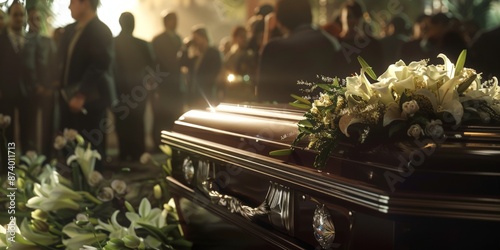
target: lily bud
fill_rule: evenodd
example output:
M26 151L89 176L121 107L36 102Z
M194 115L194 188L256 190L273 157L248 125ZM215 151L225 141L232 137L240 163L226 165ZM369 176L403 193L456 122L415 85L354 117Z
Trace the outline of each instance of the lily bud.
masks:
M48 218L48 213L40 209L37 209L31 212L31 217L34 219L46 222Z
M153 192L155 199L161 199L162 195L162 193L161 186L158 184L156 184L153 189Z
M141 242L140 238L136 236L132 235L128 235L122 238L122 239L126 247L134 249L138 248Z
M30 226L31 226L33 230L40 232L48 232L49 230L49 226L46 222L39 220L35 220L37 219L33 220Z

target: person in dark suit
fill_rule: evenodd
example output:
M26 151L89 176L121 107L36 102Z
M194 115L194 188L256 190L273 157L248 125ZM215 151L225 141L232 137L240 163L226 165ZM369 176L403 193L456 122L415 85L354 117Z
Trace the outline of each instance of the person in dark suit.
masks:
M54 94L56 78L54 74L55 68L56 49L55 44L52 39L41 34L40 31L42 24L42 17L40 11L34 7L27 10L28 18L29 30L27 34L27 39L32 41L35 46L31 46L34 53L28 53L32 55L28 61L32 64L32 68L37 69L34 72L36 77L35 98L36 104L33 108L37 110L41 114L40 119L36 118L37 122L32 125L40 128L37 138L37 151L48 157L51 157L54 134L54 107L55 103L54 98Z
M26 12L22 4L15 0L8 9L9 22L3 32L0 33L0 113L11 116L15 122L16 119L19 123L20 135L20 146L16 147L24 153L29 150L35 150L36 128L36 104L34 101L35 90L39 83L37 75L38 71L36 62L39 50L37 40L27 36L24 30ZM8 142L14 142L14 130L15 126L9 126L6 131L6 138ZM17 120L14 115L17 108Z
M127 112L115 112L116 130L119 142L119 159L122 161L138 161L141 155L145 150L144 116L147 93L146 89L143 85L144 79L148 73L147 69L153 66L153 55L151 47L146 41L137 38L133 36L135 24L134 16L129 11L121 14L119 21L122 29L121 33L115 38L115 53L116 57L115 66L115 79L118 96L132 96L132 106L124 101L118 106L128 106Z
M181 57L181 65L185 66L189 69L190 87L190 95L188 99L190 104L190 108L205 108L211 105L213 106L217 104L216 91L217 81L222 69L222 56L220 52L217 48L210 45L210 41L208 33L205 27L196 25L198 26L193 27L192 38Z
M386 69L384 65L385 57L382 44L371 34L369 26L364 17L365 11L359 1L353 0L349 0L344 3L341 11L340 18L342 30L339 34L339 41L342 47L342 56L341 61L338 62L338 68L341 72L341 74L336 76L343 78L360 73L360 65L357 59L360 55L373 69L376 75L381 75Z
M257 98L262 102L274 102L287 103L294 100L289 95L294 94L301 95L300 90L301 87L297 85L297 81L307 81L311 82L318 81L317 75L331 76L335 76L335 63L340 46L337 40L320 29L316 27L312 26L312 16L310 4L308 0L279 0L276 4L276 16L278 25L286 35L285 38L277 38L270 41L265 46L263 50L258 68Z
M60 58L62 62L60 116L61 114L61 128L72 128L77 130L105 159L105 138L110 129L110 125L107 119L107 108L115 101L116 97L112 68L112 64L114 60L113 37L109 28L98 18L96 13L99 0L71 0L69 7L72 17L77 21L65 27L65 31L60 44Z
M164 15L163 20L165 31L157 36L151 41L156 59L161 71L169 74L166 77L154 91L155 93L152 99L153 115L153 138L156 145L160 145L160 136L161 130L170 130L175 122L182 112L184 104L184 97L181 88L181 75L178 54L181 49L182 41L180 37L176 32L178 20L176 12L169 12Z

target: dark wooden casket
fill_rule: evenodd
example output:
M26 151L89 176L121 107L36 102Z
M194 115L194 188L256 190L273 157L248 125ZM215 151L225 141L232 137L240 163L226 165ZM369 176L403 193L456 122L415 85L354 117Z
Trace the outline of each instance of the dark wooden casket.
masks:
M331 155L324 169L318 170L313 167L315 152L300 145L289 156L269 156L270 151L289 148L297 133L297 121L302 119L303 112L284 106L254 106L222 104L213 109L189 111L179 118L172 131L162 131L162 141L173 148L173 175L168 179L171 192L177 198L187 198L250 233L271 243L279 249L500 249L500 127L462 127L446 132L447 137L437 142L430 139L374 145L341 145Z

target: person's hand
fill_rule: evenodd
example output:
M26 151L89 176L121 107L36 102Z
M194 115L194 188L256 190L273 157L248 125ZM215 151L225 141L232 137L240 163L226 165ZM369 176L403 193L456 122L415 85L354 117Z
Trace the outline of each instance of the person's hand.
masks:
M69 107L71 111L71 112L78 113L83 111L84 109L85 100L85 96L81 94L76 94L76 95L72 97L69 101Z

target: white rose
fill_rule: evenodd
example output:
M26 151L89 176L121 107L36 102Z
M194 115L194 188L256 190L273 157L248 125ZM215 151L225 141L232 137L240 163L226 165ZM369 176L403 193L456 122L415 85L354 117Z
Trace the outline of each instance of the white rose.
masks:
M89 221L88 216L86 214L82 213L78 213L76 216L76 220L79 221Z
M417 139L424 134L423 130L420 125L416 124L415 124L411 126L410 127L407 132L407 135L416 139Z
M444 134L444 130L442 126L442 121L440 120L433 120L427 124L425 130L425 134L433 138L439 138Z
M94 187L98 185L102 182L103 178L102 174L100 172L96 171L92 171L89 175L88 180L88 184L92 187Z
M54 147L55 149L60 150L66 146L67 142L67 140L62 136L58 136L55 138Z
M77 135L79 134L76 130L72 129L65 128L63 132L63 136L68 140L70 141L74 141L75 140Z
M125 182L121 180L113 180L111 184L112 189L117 193L120 194L124 194L126 191L127 186Z
M412 100L410 101L404 102L402 106L402 112L406 115L410 116L410 117L414 115L419 109L418 103L414 100Z
M112 188L108 187L103 187L99 192L97 196L98 199L104 202L106 202L112 200L114 197L114 192Z

